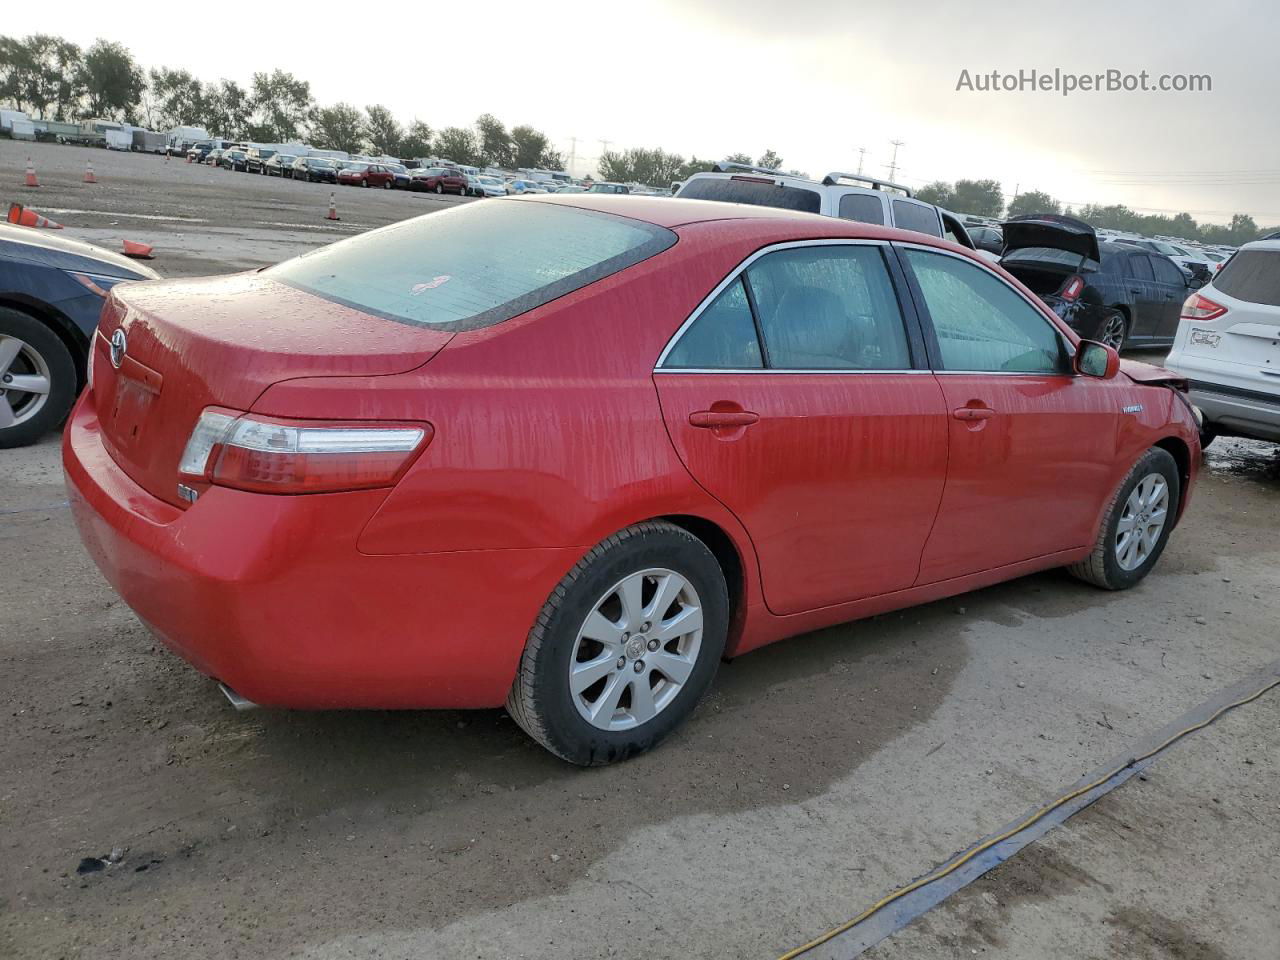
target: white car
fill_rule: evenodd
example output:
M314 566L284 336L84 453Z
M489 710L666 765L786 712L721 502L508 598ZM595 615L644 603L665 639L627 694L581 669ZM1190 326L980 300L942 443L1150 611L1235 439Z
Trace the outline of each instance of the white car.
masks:
M1176 339L1164 365L1188 379L1190 400L1200 413L1203 446L1219 435L1233 435L1280 442L1280 240L1246 243L1210 282L1185 300Z
M910 189L902 185L861 175L838 172L828 173L821 182L769 169L723 160L714 171L692 174L675 193L678 198L714 200L783 208L910 230L949 239L973 250L975 245L958 215L913 197ZM596 193L599 183L590 191Z
M467 175L468 185L468 192L477 197L499 197L507 195L506 185L496 177L485 175Z
M520 179L514 179L506 183L505 188L506 193L510 195L533 194L545 194L549 191L540 183L535 181Z

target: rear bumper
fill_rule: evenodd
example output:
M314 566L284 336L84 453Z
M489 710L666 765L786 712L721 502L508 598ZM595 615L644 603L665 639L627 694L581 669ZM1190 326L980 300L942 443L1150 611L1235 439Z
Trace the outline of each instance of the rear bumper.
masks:
M1188 398L1201 411L1207 424L1222 432L1263 439L1280 441L1280 377L1268 377L1250 365L1220 360L1188 353L1183 349L1180 335L1179 344L1167 359L1165 366L1187 378L1189 385Z
M245 698L261 705L303 708L467 708L501 706L513 679L528 631L547 596L581 553L577 548L467 551L397 556L368 556L355 549L359 532L385 496L386 491L288 497L212 488L184 512L138 487L112 460L102 444L92 405L81 398L64 433L63 460L73 517L88 551L114 589L165 644L204 673L226 683Z

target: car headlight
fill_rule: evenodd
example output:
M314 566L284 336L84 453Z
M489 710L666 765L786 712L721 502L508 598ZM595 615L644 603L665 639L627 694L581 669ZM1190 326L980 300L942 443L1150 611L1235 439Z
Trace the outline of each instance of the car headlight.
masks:
M67 271L70 276L92 293L104 299L110 290L119 283L129 280L131 278L116 277L78 272Z

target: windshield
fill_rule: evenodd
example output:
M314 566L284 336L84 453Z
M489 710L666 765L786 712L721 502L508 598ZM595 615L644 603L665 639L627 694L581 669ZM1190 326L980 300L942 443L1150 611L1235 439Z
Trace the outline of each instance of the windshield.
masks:
M695 177L687 182L677 195L681 198L702 199L773 207L815 213L820 212L820 195L814 190L779 185L770 180L729 177Z
M1177 249L1170 244L1160 241L1150 241L1149 243L1151 248L1167 256L1176 256L1181 255Z
M669 230L631 219L537 202L466 205L405 221L315 250L265 271L271 278L324 298L391 320L452 331L477 329L509 319L659 253L674 244L677 236Z

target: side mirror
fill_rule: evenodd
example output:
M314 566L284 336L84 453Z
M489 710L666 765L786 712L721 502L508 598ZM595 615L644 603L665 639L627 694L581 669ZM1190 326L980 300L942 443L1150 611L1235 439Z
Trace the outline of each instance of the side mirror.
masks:
M1075 371L1081 375L1102 379L1112 379L1118 374L1120 367L1120 358L1116 349L1101 343L1082 339L1078 345L1074 360Z

